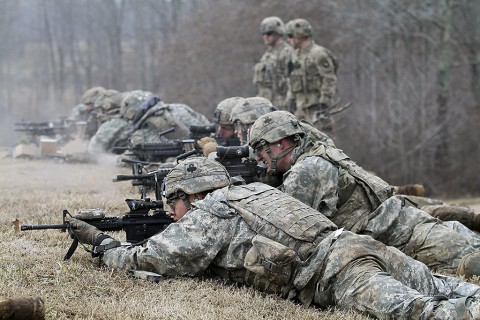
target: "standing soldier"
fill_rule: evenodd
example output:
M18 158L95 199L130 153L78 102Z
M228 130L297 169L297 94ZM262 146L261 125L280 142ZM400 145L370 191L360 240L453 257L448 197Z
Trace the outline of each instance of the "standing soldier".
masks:
M314 43L312 39L312 28L309 22L303 19L295 19L288 22L286 26L286 30L288 42L296 51L296 55L289 67L289 89L287 103L288 110L296 115L299 119L303 119L311 123L324 132L331 135L333 128L333 124L329 114L333 104L333 98L337 89L337 78L336 74L338 67L338 60L328 49Z
M267 51L263 54L260 60L254 67L254 74L253 81L257 88L257 96L263 97L271 101L278 109L285 109L285 101L288 87L287 84L287 67L294 49L283 40L284 30L284 25L281 19L277 17L267 17L261 23L260 28L264 42L268 47Z

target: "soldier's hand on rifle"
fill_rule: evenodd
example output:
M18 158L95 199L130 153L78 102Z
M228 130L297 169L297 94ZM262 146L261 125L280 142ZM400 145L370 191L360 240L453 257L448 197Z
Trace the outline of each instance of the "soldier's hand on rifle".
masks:
M207 157L211 152L216 151L216 149L218 146L218 144L214 138L210 137L205 137L198 140L197 143L202 150L205 157Z
M76 219L72 218L68 220L73 232L81 243L86 244L94 245L99 236L103 235L104 233L95 227L81 220Z

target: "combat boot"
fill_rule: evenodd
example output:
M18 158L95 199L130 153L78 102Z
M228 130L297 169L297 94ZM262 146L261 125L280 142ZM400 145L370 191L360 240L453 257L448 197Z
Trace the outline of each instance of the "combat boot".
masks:
M10 298L0 297L0 319L17 320L44 320L45 318L44 301L39 297Z
M408 195L422 197L426 196L425 195L425 189L423 185L419 184L408 184L410 185L394 186L393 187L395 194Z

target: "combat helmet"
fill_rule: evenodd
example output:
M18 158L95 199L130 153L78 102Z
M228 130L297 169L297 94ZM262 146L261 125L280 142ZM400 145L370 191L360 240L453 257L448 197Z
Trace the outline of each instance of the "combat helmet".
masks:
M153 95L151 92L139 90L135 90L130 92L126 94L121 103L120 108L120 112L124 118L128 120L132 120L135 116L137 109L141 104L143 102L149 97Z
M243 124L252 124L261 116L267 113L278 110L268 99L261 97L248 97L242 102L235 105L231 112L231 116L230 121L235 124L235 122L239 122Z
M119 91L111 89L110 90L106 90L98 95L96 99L95 98L94 106L95 110L100 108L106 111L112 109L116 108L120 108L121 101L123 100L122 94Z
M272 143L291 136L303 136L305 133L299 120L292 114L286 111L276 111L269 113L262 116L257 119L249 130L249 145L254 149L258 148L259 145L264 145L267 143Z
M105 88L101 87L93 87L85 91L82 97L82 103L85 104L89 104L93 105L96 99L99 95L104 93L106 91Z
M285 31L288 36L292 36L296 38L302 38L300 39L308 38L312 37L312 29L311 25L307 20L303 19L294 19L290 21L285 25Z
M244 98L240 97L233 97L222 100L220 103L219 102L215 110L214 115L214 121L219 124L226 125L230 125L233 123L230 121L231 113L232 109L234 108L236 104L244 100Z
M230 185L231 183L230 177L227 171L219 162L203 157L190 157L181 162L170 171L165 178L164 182L163 195L169 200L177 198L186 199L186 195L195 194L224 187Z
M267 113L278 110L268 99L261 97L250 97L239 103L232 109L230 121L234 124L236 131L241 133L244 142L246 143L248 134L248 128L244 125L250 125L254 123L259 117Z
M263 19L260 25L260 30L262 34L268 33L269 32L273 32L279 35L283 35L284 33L284 25L283 21L279 18L275 16L271 16L273 17L268 17Z

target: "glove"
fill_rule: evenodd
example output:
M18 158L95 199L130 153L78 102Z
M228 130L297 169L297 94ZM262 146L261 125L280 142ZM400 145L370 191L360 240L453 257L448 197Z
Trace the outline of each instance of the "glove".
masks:
M86 244L94 245L96 241L99 236L103 235L103 232L91 225L81 220L73 218L68 221L75 234L80 242Z
M216 151L218 144L214 138L210 137L205 137L198 140L197 143L202 150L205 157L207 157L211 152Z

